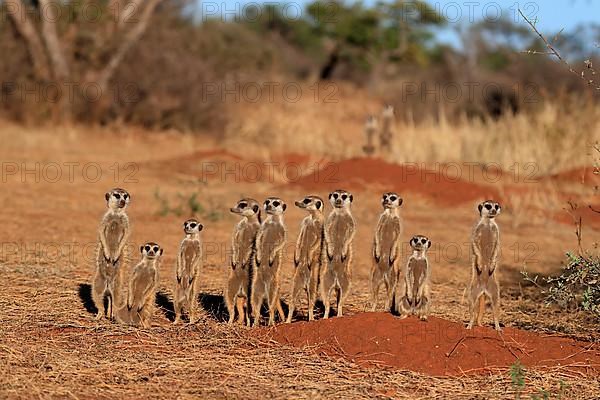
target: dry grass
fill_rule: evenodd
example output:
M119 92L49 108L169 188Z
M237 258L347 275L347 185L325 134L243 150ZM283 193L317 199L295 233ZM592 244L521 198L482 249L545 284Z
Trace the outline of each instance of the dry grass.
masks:
M291 398L320 398L503 399L516 397L508 371L441 379L406 371L359 367L339 357L319 357L309 349L293 349L265 341L264 336L246 328L228 327L211 316L219 304L227 269L223 251L206 256L201 291L211 299L206 318L194 326L172 326L162 313L157 313L152 329L143 330L96 322L77 292L91 281L92 271L90 259L79 254L50 258L34 246L78 242L77 251L96 240L96 226L104 209L103 192L116 184L110 173L97 182L64 179L56 183L21 181L18 176L9 177L0 196L5 216L0 234L0 244L19 243L19 253L0 253L0 366L0 397L5 398ZM226 208L244 194L261 199L275 191L288 201L305 194L276 183L212 182L204 186L194 182L199 164L210 159L189 157L195 151L215 148L206 138L159 133L88 131L75 127L64 130L26 129L10 126L3 130L7 145L0 148L0 155L7 161L81 162L96 161L106 170L114 163L136 162L139 166L136 183L116 183L126 187L134 197L129 212L133 225L132 246L151 239L165 247L165 261L160 283L161 291L168 293L173 285L174 254L181 237L181 218L175 215L159 216L154 188L171 197L197 189L201 191L200 201ZM558 270L564 251L572 247L574 238L568 225L535 221L521 224L518 229L510 228L510 214L502 222L504 255L501 270L504 324L552 334L560 333L584 339L599 339L597 323L580 315L543 307L533 287L522 287L520 273L525 255L514 256L514 246L524 252L523 244L534 243L538 250L528 268L531 273L552 274ZM431 215L431 204L407 191L404 212L406 235L424 231L439 245L458 244L463 252L456 260L444 256L443 247L432 248L434 316L464 322L467 307L460 300L470 272L465 245L475 218L473 206L458 208L441 219ZM379 187L356 193L355 215L359 226L355 245L354 284L348 303L348 313L363 312L367 303L370 245L379 207ZM587 399L600 392L599 380L560 368L527 370L524 394L532 394L544 389L556 394L562 381L569 386L564 399ZM219 219L205 223L204 241L227 245L235 219L225 212ZM291 206L285 214L293 241L303 214ZM291 284L292 262L283 268L283 296L286 300ZM246 147L228 150L253 160ZM304 147L288 150L301 153L309 149L308 139ZM589 238L598 233L590 227ZM345 114L330 114L333 120ZM345 125L338 119L340 132ZM315 122L303 121L305 127Z
M600 139L600 108L574 103L568 106L560 106L547 101L537 105L538 112L508 115L498 120L462 120L455 125L447 122L442 111L436 120L430 118L420 123L411 122L411 109L396 109L397 120L392 153L385 156L389 161L402 163L407 162L427 163L468 162L498 165L505 170L518 166L522 171L528 164L535 163L535 170L523 171L538 176L592 164L590 157L583 157L590 145ZM304 95L299 101L294 103L279 101L236 105L231 113L232 119L226 128L225 143L235 148L250 148L260 156L267 158L280 153L301 153L335 160L364 155L361 149L366 140L363 130L363 124L368 114L379 115L383 108L383 102L363 91L337 84L336 102L326 103L314 99L310 88L304 87Z

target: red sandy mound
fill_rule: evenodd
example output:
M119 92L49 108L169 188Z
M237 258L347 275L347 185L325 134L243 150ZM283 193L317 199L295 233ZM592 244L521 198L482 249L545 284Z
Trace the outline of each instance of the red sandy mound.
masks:
M335 190L338 186L347 190L362 190L373 184L382 186L391 191L404 192L416 192L434 200L438 203L450 205L486 198L498 198L497 192L491 187L469 182L457 177L457 171L441 167L437 170L429 170L420 168L416 165L395 165L379 159L367 158L355 158L333 163L329 163L323 168L290 183L290 185L299 186L307 190Z
M283 344L299 347L313 346L317 352L332 356L339 356L365 366L386 366L410 370L436 376L484 373L492 369L505 369L518 360L525 366L536 367L567 366L579 369L584 373L595 374L600 373L600 345L581 342L566 338L545 336L532 332L507 328L500 334L490 328L479 328L469 331L460 324L432 317L426 323L412 317L402 320L387 313L362 313L347 317L280 325L269 331L269 335L275 340Z

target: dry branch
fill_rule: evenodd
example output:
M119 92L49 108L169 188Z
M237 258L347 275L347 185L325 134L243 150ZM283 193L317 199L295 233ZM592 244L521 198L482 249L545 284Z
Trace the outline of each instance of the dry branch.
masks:
M524 53L536 55L553 55L568 68L569 72L573 73L585 81L589 85L595 86L595 89L600 90L600 86L596 86L595 78L590 79L586 77L585 71L577 72L571 65L535 26L535 24L523 14L523 13L519 8L519 12L522 17L528 24L531 28L544 43L549 51L547 52L541 52L534 50L528 50ZM597 75L593 67L591 60L586 60L585 63L587 69L591 72L592 76ZM562 31L562 29L555 37L555 41Z

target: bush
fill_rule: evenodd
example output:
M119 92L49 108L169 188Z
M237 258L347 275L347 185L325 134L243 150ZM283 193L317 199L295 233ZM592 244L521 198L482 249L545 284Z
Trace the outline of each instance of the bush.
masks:
M584 256L567 253L567 262L563 270L562 274L556 277L547 277L542 280L548 285L543 291L547 304L555 304L561 307L569 309L580 309L591 313L600 319L600 258L589 255ZM530 281L537 285L538 277L531 278L524 272L525 279Z

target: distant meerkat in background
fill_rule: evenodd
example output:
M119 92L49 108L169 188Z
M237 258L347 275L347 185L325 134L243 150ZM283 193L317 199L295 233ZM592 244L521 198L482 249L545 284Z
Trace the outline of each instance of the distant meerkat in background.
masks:
M499 323L500 301L500 289L497 274L498 258L500 246L500 235L499 228L495 221L495 217L501 213L501 206L496 201L488 200L478 205L480 219L474 228L471 239L472 278L468 289L468 296L470 308L470 319L467 329L471 329L476 321L478 326L481 326L485 307L485 296L489 297L491 302L495 329L502 330Z
M404 268L402 275L399 279L396 301L396 309L400 312L402 319L411 314L417 315L422 320L427 320L429 312L431 298L430 287L430 268L426 253L431 246L431 242L427 237L420 235L416 235L409 242L413 252Z
M108 209L102 218L99 229L99 242L97 247L96 264L96 269L92 284L92 298L98 310L96 318L101 319L105 317L112 319L116 310L121 307L124 301L122 294L122 283L127 254L127 241L130 235L130 229L129 220L125 210L130 201L130 195L124 189L116 188L104 194ZM105 299L107 306L105 310Z
M382 150L387 151L391 151L391 145L393 137L394 108L389 104L385 106L381 116L382 124L380 134L380 146Z
M400 236L402 232L402 222L399 211L404 200L397 193L389 192L383 194L382 199L383 212L381 214L375 232L373 247L373 253L374 263L370 274L371 290L371 311L375 311L377 306L378 294L380 286L384 283L386 290L386 309L391 310L394 305L393 301L397 278L398 271L397 262L400 251Z
M175 323L179 322L183 313L187 311L189 318L189 323L195 323L197 316L197 294L200 270L202 266L202 246L200 234L204 226L195 219L189 219L183 223L185 236L180 245L176 263L176 279L174 303L175 315Z
M350 210L353 197L349 192L342 190L337 190L329 194L329 200L333 208L325 222L324 230L323 263L320 282L321 286L321 295L325 308L324 318L328 318L330 310L330 300L333 290L337 289L337 316L343 316L343 305L351 287L351 280L352 242L355 234L356 224Z
M324 218L323 214L324 204L323 200L317 196L307 196L301 201L296 201L295 205L300 208L308 211L309 215L304 218L301 223L300 232L296 244L294 259L295 270L294 274L292 294L287 319L287 323L291 322L295 308L295 304L299 297L302 290L306 291L308 299L308 321L314 320L314 307L316 302L319 276L320 272L322 251L323 233L323 226Z
M253 317L253 326L260 324L260 309L264 299L267 299L269 311L269 325L275 325L275 308L279 312L280 318L285 319L279 295L280 279L279 275L287 232L282 218L287 206L279 197L268 197L263 204L267 217L258 230L256 241L256 249L251 298L251 302Z
M233 213L239 215L241 219L234 228L232 240L231 268L225 293L225 300L229 314L229 324L233 323L236 309L237 309L238 317L237 321L242 324L250 325L250 302L252 267L255 250L255 243L257 234L261 224L261 209L260 205L256 200L249 198L244 198L237 202L236 206L229 210Z
M131 278L127 300L127 304L119 310L117 317L119 322L134 325L138 325L145 328L150 327L150 320L154 312L155 293L159 278L158 273L163 250L157 243L149 242L140 247L140 251L142 255L142 259L134 268Z
M363 150L366 155L371 156L375 151L375 144L374 146L375 135L378 127L377 120L373 115L369 115L366 120L364 130L365 128L365 133L367 142L365 146L363 146Z

